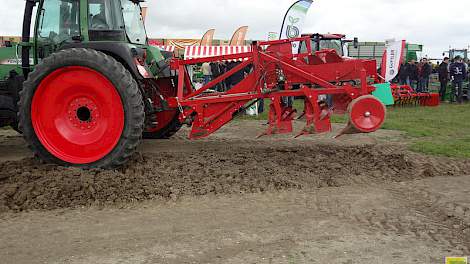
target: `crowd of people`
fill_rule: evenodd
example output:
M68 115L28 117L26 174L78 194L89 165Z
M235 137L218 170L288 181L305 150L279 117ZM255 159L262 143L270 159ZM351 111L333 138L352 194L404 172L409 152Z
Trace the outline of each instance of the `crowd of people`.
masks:
M436 70L439 76L440 88L439 92L441 101L445 100L448 90L449 82L452 86L452 90L450 94L450 103L456 102L461 103L464 101L464 89L463 85L464 81L469 79L469 62L464 62L463 58L457 55L452 61L447 57L439 64ZM402 85L408 85L414 89L418 93L422 93L429 92L430 76L434 72L432 64L425 58L422 58L418 64L414 59L401 65L400 70L395 81ZM470 98L470 89L468 89L467 98Z
M401 85L408 85L412 87L416 92L429 92L429 87L430 77L432 73L432 66L425 57L418 63L414 60L410 60L410 61L401 65L400 70L398 74L398 80Z

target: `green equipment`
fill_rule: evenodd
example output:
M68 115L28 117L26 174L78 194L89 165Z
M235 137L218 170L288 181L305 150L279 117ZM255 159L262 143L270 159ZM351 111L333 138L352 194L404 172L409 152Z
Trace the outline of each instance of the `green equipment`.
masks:
M460 56L462 59L467 60L469 59L468 53L468 49L451 49L448 51L443 53L443 55L444 57L447 52L449 54L449 58L452 60L453 60L458 56Z
M142 137L161 138L171 136L180 126L176 109L168 109L165 98L174 97L176 80L169 68L168 59L171 55L148 45L148 40L142 16L140 3L144 0L26 0L21 43L0 49L0 126L11 126L22 134L35 155L45 161L85 168L112 168L124 164L134 152ZM31 37L31 27L34 31Z

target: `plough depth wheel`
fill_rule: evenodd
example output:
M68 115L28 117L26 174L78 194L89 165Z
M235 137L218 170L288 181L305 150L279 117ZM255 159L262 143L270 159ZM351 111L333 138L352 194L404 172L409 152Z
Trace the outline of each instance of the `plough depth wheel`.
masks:
M349 116L349 121L351 126L360 133L369 133L374 132L381 128L385 121L386 115L386 109L385 105L372 95L367 95L359 97L351 102L348 108Z
M46 161L89 168L95 167L108 168L119 166L125 163L134 152L141 138L144 120L144 112L142 96L138 86L132 76L118 61L103 53L85 49L71 49L59 52L47 58L40 64L36 68L25 83L21 96L20 125L26 141L35 154Z

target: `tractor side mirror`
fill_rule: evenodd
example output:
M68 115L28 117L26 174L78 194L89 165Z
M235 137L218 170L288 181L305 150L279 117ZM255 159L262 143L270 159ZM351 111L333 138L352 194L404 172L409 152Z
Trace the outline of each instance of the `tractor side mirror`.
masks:
M353 41L353 45L355 49L358 49L359 45L359 42L357 37L355 37Z
M10 42L12 41L5 41L5 47L13 47L12 43Z

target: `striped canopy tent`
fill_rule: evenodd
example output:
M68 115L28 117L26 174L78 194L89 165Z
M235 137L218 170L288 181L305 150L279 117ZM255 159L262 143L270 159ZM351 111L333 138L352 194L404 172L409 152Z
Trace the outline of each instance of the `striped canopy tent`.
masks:
M176 48L175 46L171 46L159 45L154 46L163 51L171 52L175 52L175 48Z
M251 52L251 46L189 46L185 48L184 59L187 60L192 59L212 57L217 56L237 54Z

